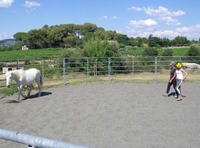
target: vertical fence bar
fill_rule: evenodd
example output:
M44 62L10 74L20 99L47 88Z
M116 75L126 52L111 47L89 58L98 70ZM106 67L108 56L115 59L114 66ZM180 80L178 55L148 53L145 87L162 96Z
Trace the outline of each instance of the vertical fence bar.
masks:
M112 58L108 57L108 77L109 83L111 80L111 59Z
M19 58L16 63L16 69L19 69Z
M134 61L134 57L133 55L132 62L132 74L134 74L134 63L135 65Z
M68 84L67 83L66 76L66 67L65 58L63 58L63 73L64 85Z
M157 80L158 68L158 57L155 57L155 80Z
M89 76L89 58L87 56L87 79Z
M96 60L93 66L94 79L95 78L97 78L97 74L98 70L97 72L98 66L98 62Z

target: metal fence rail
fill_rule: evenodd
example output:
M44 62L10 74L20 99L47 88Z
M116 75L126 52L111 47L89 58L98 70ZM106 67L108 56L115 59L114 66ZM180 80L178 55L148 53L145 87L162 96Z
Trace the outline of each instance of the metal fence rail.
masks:
M58 141L46 138L35 136L27 134L21 133L22 132L12 131L8 130L0 129L0 138L2 139L11 141L27 145L27 146L30 145L33 147L38 148L86 148L86 147L78 145L72 144L66 142Z
M114 75L121 74L135 74L150 73L154 75L155 81L159 75L169 72L169 63L172 61L179 61L185 63L193 63L200 64L200 57L185 57L187 56L179 57L166 57L160 56L156 57L131 56L127 57L110 57L94 58L90 57L76 58L52 59L37 59L10 61L0 61L0 68L1 72L4 66L9 63L14 63L13 65L20 68L20 63L24 69L32 68L33 67L38 69L42 71L43 80L47 81L58 80L62 81L65 85L69 80L76 79L85 79L91 77L97 78L101 76L107 77L109 81ZM200 68L193 68L191 69L187 69L191 72L200 73ZM6 81L0 78L0 83L0 87L5 85L5 82L2 82L1 80Z

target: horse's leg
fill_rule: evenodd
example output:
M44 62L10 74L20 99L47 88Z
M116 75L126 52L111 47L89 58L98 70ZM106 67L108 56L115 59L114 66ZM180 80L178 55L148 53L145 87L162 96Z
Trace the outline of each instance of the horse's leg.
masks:
M20 101L20 97L22 88L21 86L16 87L18 88L18 101Z
M29 86L29 90L27 96L29 97L32 89L33 87L32 82Z
M20 85L19 90L19 94L17 95L21 95L24 99L28 96L25 96L22 92L23 87L24 86Z

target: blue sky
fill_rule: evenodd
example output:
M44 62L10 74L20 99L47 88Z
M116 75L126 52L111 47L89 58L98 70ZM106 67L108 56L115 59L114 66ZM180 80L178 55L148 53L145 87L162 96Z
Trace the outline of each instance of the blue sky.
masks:
M22 0L0 0L0 39L13 38L13 35L18 32L27 32L33 29L38 29L46 25L53 26L51 25L70 24L70 23L77 24L83 24L87 22L95 24L99 27L102 27L106 30L114 30L120 33L128 35L130 37L147 37L151 34L158 37L165 37L172 39L177 36L185 36L189 39L199 40L200 36L200 16L199 18L200 10L199 8L200 4L200 0L125 0L32 0L28 1Z

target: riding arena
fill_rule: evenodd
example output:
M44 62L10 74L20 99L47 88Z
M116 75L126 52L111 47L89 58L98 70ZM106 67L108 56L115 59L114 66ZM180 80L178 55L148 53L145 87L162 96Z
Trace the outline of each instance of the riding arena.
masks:
M125 147L129 148L136 147L140 148L149 147L180 147L184 148L200 146L199 135L200 135L199 124L200 118L199 114L200 110L199 90L200 86L199 79L199 71L193 71L193 69L186 69L189 73L188 78L184 81L181 89L184 96L182 101L176 101L173 88L171 88L171 94L167 97L161 96L166 90L169 75L169 71L168 67L169 61L161 62L157 59L153 59L152 63L153 67L146 65L149 71L141 71L144 67L139 65L138 61L123 62L128 65L122 64L121 70L117 69L112 63L116 62L116 58L115 61L109 60L107 64L87 62L82 66L78 63L81 73L85 72L84 76L75 70L68 66L76 64L67 62L63 60L63 68L51 76L47 70L57 69L52 63L48 68L45 67L46 63L40 63L36 68L41 67L40 71L43 79L43 86L40 96L36 84L36 89L33 89L29 97L17 101L18 96L17 92L13 95L0 98L0 129L16 131L15 136L24 133L35 136L43 137L86 147L95 148L120 148ZM0 148L12 147L23 148L29 145L2 139L0 137ZM116 72L120 72L126 67L125 73L115 75ZM34 67L34 65L29 65L23 69ZM84 82L76 82L84 79L88 80ZM59 85L50 85L59 82ZM166 67L165 71L160 68ZM2 85L6 86L5 80ZM60 71L61 76L57 76ZM123 63L121 58L119 62ZM85 71L82 70L85 66Z
M53 139L90 147L100 148L117 147L115 148L127 147L196 147L200 146L198 135L200 134L199 127L200 118L199 113L200 110L198 106L200 102L199 97L199 83L184 83L183 88L183 92L185 96L181 102L177 102L173 96L163 98L162 93L166 87L166 83L141 83L105 82L101 83L86 83L73 85L54 87L42 90L40 98L33 94L30 98L18 103L13 103L12 100L16 100L18 94L0 99L0 122L1 128L22 132ZM12 147L24 148L24 145L4 140L0 140L1 148Z

